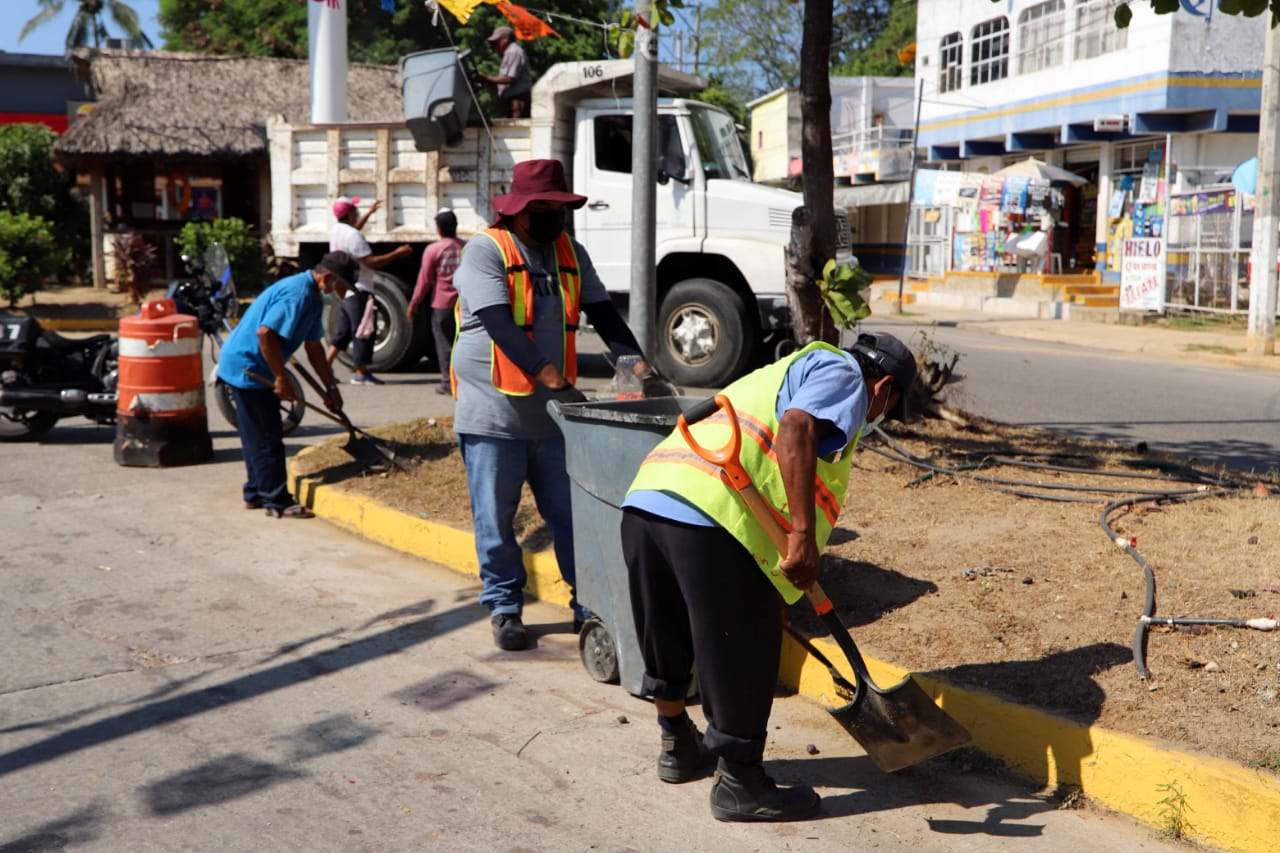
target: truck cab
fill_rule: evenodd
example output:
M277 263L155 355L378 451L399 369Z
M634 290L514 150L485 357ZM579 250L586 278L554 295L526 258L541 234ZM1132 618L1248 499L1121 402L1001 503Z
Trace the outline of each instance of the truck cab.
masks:
M667 97L658 102L658 185L656 193L657 359L664 372L682 384L716 386L744 373L759 342L787 334L785 249L790 238L791 214L803 201L799 194L753 183L731 117L722 110L697 101ZM621 307L626 307L631 272L632 132L633 111L629 100L589 99L577 104L572 169L574 190L589 199L574 215L574 234L586 247L599 273ZM848 251L848 227L844 219L842 249Z

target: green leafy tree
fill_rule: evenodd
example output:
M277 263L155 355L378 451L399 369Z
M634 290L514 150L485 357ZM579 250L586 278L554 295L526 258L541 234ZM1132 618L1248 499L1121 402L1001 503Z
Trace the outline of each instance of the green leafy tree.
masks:
M739 100L746 102L774 89L796 87L800 81L805 4L779 0L721 0L702 14L701 52L710 71L725 81ZM883 32L893 24L895 29L892 52L896 56L896 40L902 38L900 5L910 7L905 13L912 23L911 33L904 44L914 40L914 0L835 0L827 28L831 35L828 60L823 66L833 71L853 67L867 51L878 49ZM890 73L897 75L912 72L894 67Z
M306 58L309 52L307 3L286 0L160 0L159 16L165 49L222 55ZM348 54L351 61L376 64L397 64L406 53L455 45L472 51L474 60L483 70L497 70L497 57L485 42L493 27L509 23L493 6L480 6L464 27L444 10L437 14L418 0L397 0L395 12L384 11L381 0L348 0ZM605 0L549 0L538 5L552 16L552 25L564 38L549 37L521 43L528 54L535 75L556 61L601 58L604 41L604 24L611 4ZM584 19L594 23L586 26L571 19ZM556 17L560 12L571 17Z
M136 46L147 48L153 47L151 40L141 28L139 17L133 8L120 0L72 0L76 12L68 29L65 44L68 53L72 48L90 45L100 48L109 36L105 18L109 17ZM60 15L68 0L38 0L40 11L24 25L19 34L19 42L35 29Z
M914 75L914 51L912 47L915 43L917 0L894 0L882 28L863 50L846 56L842 59L833 61L832 74L838 76L860 76L909 77Z
M0 124L0 210L16 214L28 214L46 223L54 239L53 250L59 275L72 275L85 268L90 253L88 207L75 193L74 177L56 164L51 150L57 137L48 127L37 124Z
M0 210L0 293L8 299L10 307L15 307L19 299L26 294L38 290L44 278L55 274L58 267L58 253L55 248L53 235L48 223L39 216Z
M258 292L262 285L263 265L261 241L254 237L249 224L235 216L203 222L189 222L184 225L174 241L181 255L203 259L205 250L213 243L220 243L227 254L238 292L246 295Z

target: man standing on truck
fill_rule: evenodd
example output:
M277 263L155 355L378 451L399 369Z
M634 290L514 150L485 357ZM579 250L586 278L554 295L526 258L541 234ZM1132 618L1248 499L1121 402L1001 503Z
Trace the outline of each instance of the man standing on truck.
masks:
M722 392L733 404L742 430L740 461L757 490L788 528L786 555L779 555L769 536L720 472L695 454L677 430L647 455L624 500L621 539L630 582L632 609L645 667L643 690L654 699L662 736L657 773L663 782L683 783L703 776L712 755L719 761L709 801L714 818L724 821L780 821L806 819L820 811L820 797L807 785L778 787L763 769L762 759L780 660L781 632L779 597L792 604L817 580L820 556L844 503L856 441L884 416L905 421L907 396L917 374L914 356L897 337L864 333L845 351L818 341L733 383ZM732 433L723 411L690 427L694 440L703 447L720 449ZM705 741L684 709L695 666L707 726Z
M343 251L359 263L359 279L340 303L337 327L327 355L329 364L350 345L354 371L350 381L352 385L383 384L368 368L372 360L375 327L374 272L411 253L412 249L407 243L384 255L374 255L361 230L372 214L382 203L376 199L362 216L358 208L359 198L342 197L333 202L332 211L337 221L330 234L330 251Z
M573 384L577 374L576 334L583 311L614 356L639 355L634 371L642 379L647 397L673 393L671 386L649 368L634 337L618 313L583 246L564 232L567 211L584 206L586 197L569 192L561 162L541 158L516 164L509 193L491 199L498 223L468 241L453 281L459 293L459 330L452 356L454 391L457 401L454 424L467 476L482 587L480 602L490 610L493 638L499 649L514 651L529 648L530 637L521 619L526 572L513 525L523 486L527 481L538 510L552 531L554 551L563 579L574 589L575 573L570 492L564 437L546 409L548 400L579 403L587 399ZM575 632L590 614L571 597Z
M412 319L424 301L430 296L431 324L441 376L441 383L436 389L439 394L451 394L450 363L452 344L456 332L455 309L458 295L453 283L454 274L460 261L464 242L457 237L457 216L450 208L446 207L436 213L435 220L440 239L430 244L423 253L419 273L408 309L408 315Z
M487 40L501 58L498 75L478 74L482 79L497 86L499 99L506 105L508 118L528 118L532 83L528 60L525 52L516 41L513 28L507 26L498 26Z

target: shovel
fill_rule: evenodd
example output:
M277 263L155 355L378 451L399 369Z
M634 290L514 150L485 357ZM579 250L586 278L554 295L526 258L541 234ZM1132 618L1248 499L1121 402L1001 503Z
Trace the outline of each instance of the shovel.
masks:
M344 412L339 416L304 399L304 405L323 417L345 427L348 431L348 439L342 449L354 459L366 466L377 466L387 461L406 473L413 469L403 461L397 459L394 450L383 442L354 426ZM293 365L316 391L322 395L326 393L315 379L294 360ZM274 388L274 383L262 376L246 370L248 376L264 386Z
M848 659L857 679L854 687L811 643L804 639L801 644L829 669L839 693L850 701L845 705L828 711L861 746L878 767L888 773L899 770L969 742L970 734L962 725L940 708L910 676L890 688L876 686L856 645L817 581L804 594ZM741 429L733 406L725 395L717 395L682 414L676 425L692 451L705 461L718 467L764 529L781 555L786 556L787 535L775 513L758 492L739 460ZM691 436L689 425L724 410L732 431L729 443L715 451L702 446Z

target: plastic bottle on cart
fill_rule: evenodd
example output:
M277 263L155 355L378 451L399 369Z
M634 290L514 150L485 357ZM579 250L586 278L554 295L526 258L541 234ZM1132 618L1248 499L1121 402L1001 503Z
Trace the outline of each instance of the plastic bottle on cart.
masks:
M615 373L610 385L617 400L638 399L643 398L643 385L640 379L636 376L635 369L640 356L632 355L624 355L618 357L615 363Z

